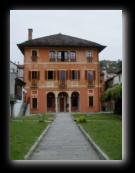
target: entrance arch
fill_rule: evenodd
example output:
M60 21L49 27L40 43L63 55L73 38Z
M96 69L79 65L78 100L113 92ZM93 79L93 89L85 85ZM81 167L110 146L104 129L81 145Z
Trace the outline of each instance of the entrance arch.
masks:
M79 110L80 104L79 106L80 102L79 93L77 91L73 91L75 92L72 92L71 97L71 112L78 112Z
M65 92L60 92L58 95L58 112L68 112L68 94Z
M47 112L55 112L55 94L53 92L49 92L48 94L47 92Z

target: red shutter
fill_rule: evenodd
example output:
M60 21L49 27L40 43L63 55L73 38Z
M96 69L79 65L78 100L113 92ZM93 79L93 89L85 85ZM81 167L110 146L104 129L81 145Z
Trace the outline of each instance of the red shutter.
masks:
M97 79L96 78L95 71L93 71L93 80Z
M57 74L57 78L59 81L59 73L60 71L58 69Z
M37 79L40 80L40 71L37 71Z
M47 80L47 71L45 69L45 80Z
M53 78L55 81L56 77L56 71L53 71L53 75L55 76Z
M80 71L78 69L78 80L80 80Z
M28 74L28 79L31 80L31 71L29 71Z
M87 70L85 70L85 78L87 81Z
M66 69L66 80L68 80L68 71Z
M73 70L69 70L69 80L71 80L71 77L72 73L71 75L72 71Z

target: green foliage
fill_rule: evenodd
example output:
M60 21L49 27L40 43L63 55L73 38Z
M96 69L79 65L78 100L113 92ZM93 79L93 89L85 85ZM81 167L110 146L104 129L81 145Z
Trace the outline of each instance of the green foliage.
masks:
M114 67L120 69L122 69L122 60L118 59L119 60L115 63L109 65L109 67ZM109 60L101 60L100 63L100 67L107 67Z
M118 101L122 100L122 83L121 83L117 85L113 88L112 93L112 100Z
M86 123L86 117L85 116L81 116L81 118L80 116L78 120L77 118L77 122L80 123Z
M92 139L101 149L111 160L122 160L122 121L121 116L117 116L114 114L91 114L90 118L87 118L87 123L84 123L80 124L82 127L86 132ZM74 119L75 118L78 118L85 114L73 114Z
M10 160L24 160L24 157L38 138L48 125L48 123L40 123L32 121L27 122L25 121L12 122L14 121L10 122Z
M100 101L103 102L111 101L112 100L117 101L122 100L122 83L121 83L117 85L112 88L108 88L102 95L100 98Z
M105 60L101 60L100 63L100 67L107 67L107 62L109 61Z

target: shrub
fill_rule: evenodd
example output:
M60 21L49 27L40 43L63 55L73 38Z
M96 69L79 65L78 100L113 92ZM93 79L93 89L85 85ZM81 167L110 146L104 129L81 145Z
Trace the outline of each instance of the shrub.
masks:
M43 123L44 121L43 120L39 120L39 123Z
M86 123L86 117L85 116L81 116L77 121L79 123Z

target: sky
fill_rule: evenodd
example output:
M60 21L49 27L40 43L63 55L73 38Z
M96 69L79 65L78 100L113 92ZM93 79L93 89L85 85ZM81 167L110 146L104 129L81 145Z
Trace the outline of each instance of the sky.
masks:
M17 44L21 43L28 40L28 29L31 28L33 29L33 39L43 37L60 33L62 34L71 36L95 42L102 45L106 46L106 48L102 50L99 54L99 60L108 60L113 61L122 60L122 10L10 10L10 61L18 64L23 64L24 60L23 55L19 49L18 50Z

